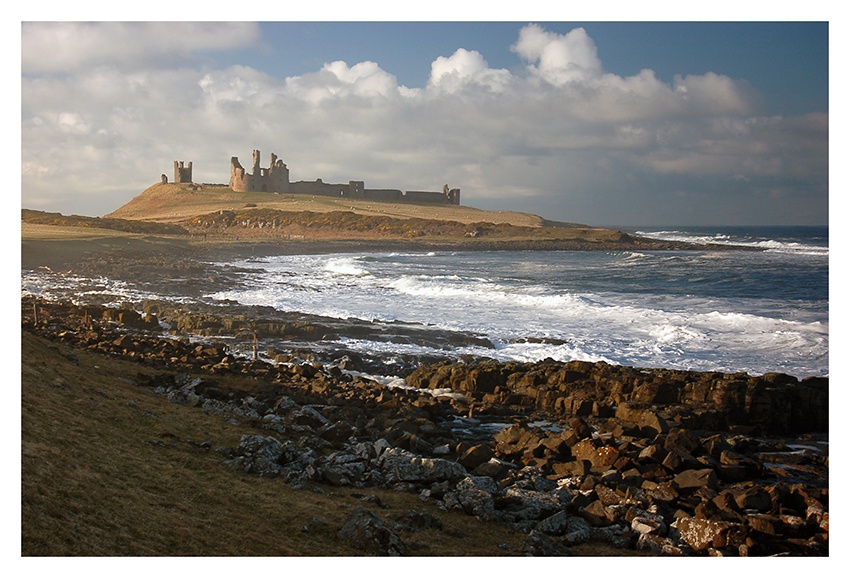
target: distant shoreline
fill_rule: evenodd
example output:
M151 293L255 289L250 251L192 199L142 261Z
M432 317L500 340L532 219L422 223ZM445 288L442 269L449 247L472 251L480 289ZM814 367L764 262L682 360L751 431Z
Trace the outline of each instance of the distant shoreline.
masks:
M172 255L176 257L225 258L236 255L308 254L404 251L567 251L620 250L757 250L751 248L720 245L700 245L671 241L660 241L630 236L625 241L592 241L557 239L548 240L520 239L474 239L439 242L429 240L382 238L329 238L277 240L249 235L152 235L105 229L34 224L22 222L21 229L22 268L32 268L40 266L63 267L84 257L103 256L114 254L142 258L159 254Z

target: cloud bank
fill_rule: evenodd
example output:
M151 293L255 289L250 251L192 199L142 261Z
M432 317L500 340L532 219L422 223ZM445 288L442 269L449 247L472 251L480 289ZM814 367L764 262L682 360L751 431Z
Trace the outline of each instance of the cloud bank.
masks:
M419 87L405 87L378 63L334 61L301 76L276 78L249 65L217 67L211 54L260 44L260 30L250 23L170 24L30 24L22 26L22 206L101 216L119 207L170 171L174 160L193 161L196 182L227 183L231 156L249 161L252 149L276 153L289 165L292 180L365 181L368 186L440 191L444 182L461 189L464 204L485 208L529 210L553 219L605 224L825 223L828 203L828 115L814 114L792 118L759 116L760 96L745 82L716 73L678 76L670 83L661 82L649 67L628 78L606 72L594 42L581 27L561 36L533 23L521 28L512 49L523 64L514 71L489 67L484 54L462 48L432 61L429 78Z

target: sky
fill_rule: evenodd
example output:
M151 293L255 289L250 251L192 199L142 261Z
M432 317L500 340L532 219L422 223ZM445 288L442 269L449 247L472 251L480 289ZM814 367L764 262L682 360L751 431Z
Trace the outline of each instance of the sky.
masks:
M166 175L173 179L173 161L193 162L194 182L227 184L233 155L250 170L253 149L261 150L263 168L273 152L288 165L291 180L365 181L366 187L440 191L444 184L461 189L462 204L484 209L527 211L549 219L605 226L827 224L829 219L829 57L831 22L815 21L568 21L552 18L490 21L311 21L56 21L21 20L21 207L96 217L114 211Z

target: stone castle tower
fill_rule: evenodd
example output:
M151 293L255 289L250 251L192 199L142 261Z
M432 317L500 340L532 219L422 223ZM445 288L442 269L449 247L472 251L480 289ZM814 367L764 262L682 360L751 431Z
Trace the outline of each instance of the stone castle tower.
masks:
M289 170L284 162L272 152L270 156L270 164L268 168L260 168L260 150L253 150L253 164L252 173L247 173L235 156L231 158L231 174L229 186L234 192L290 192Z
M188 162L188 166L184 166L184 162L175 160L174 163L174 183L192 183L192 161Z

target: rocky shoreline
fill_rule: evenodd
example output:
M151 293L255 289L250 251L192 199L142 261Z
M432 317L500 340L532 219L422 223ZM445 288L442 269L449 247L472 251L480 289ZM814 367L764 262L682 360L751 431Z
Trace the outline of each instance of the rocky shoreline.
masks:
M827 378L800 379L782 374L750 375L633 368L583 362L500 363L490 360L417 360L406 369L406 386L388 388L367 376L377 362L334 351L308 359L309 350L239 357L219 337L237 328L211 311L189 314L151 302L145 312L22 298L21 306L22 329L67 346L138 362L137 385L167 396L170 401L228 418L238 416L254 424L236 448L218 448L233 467L298 487L310 483L357 488L380 487L416 493L422 501L508 525L526 534L525 553L532 555L569 555L571 546L591 541L608 543L627 551L676 556L829 556L828 425L829 391ZM376 514L365 508L354 513L339 532L371 555L410 554L400 536ZM241 329L246 331L254 323L248 314ZM315 327L318 320L310 319L302 327Z

